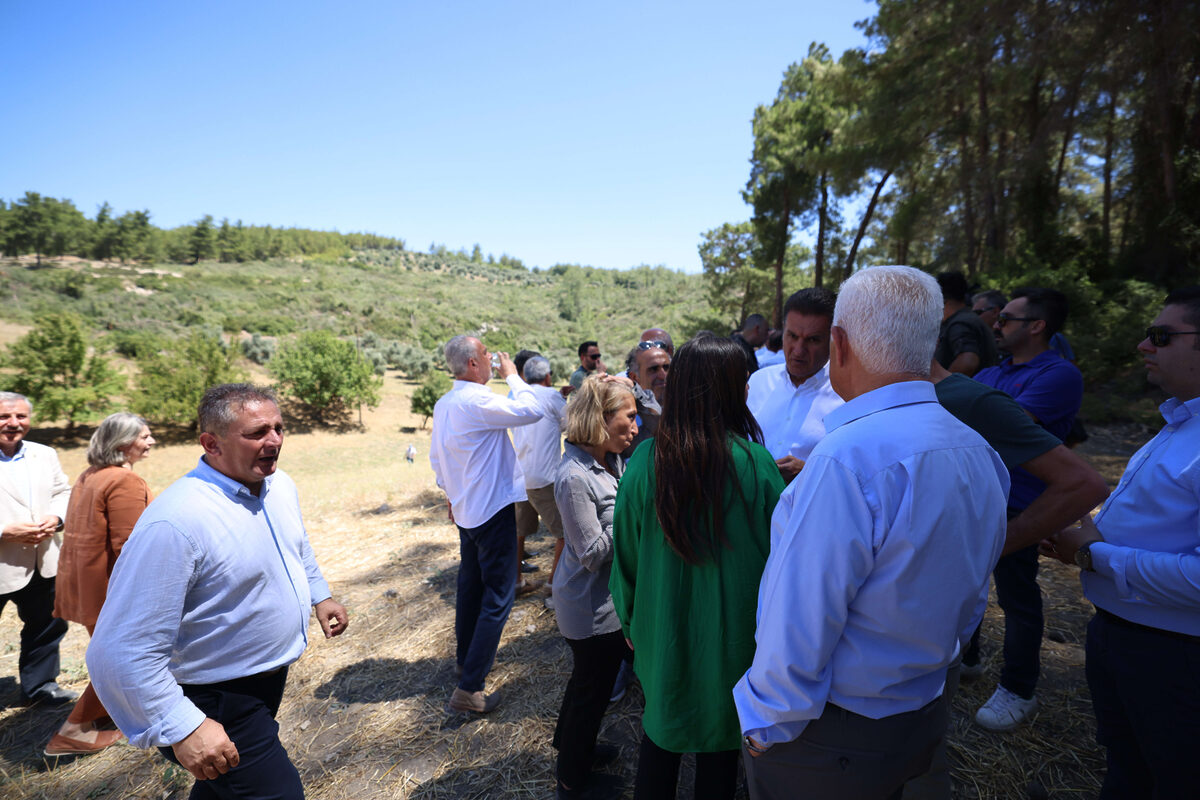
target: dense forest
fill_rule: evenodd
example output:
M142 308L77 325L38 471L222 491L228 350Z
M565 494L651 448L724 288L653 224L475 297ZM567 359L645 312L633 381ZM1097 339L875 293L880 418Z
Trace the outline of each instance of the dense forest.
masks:
M820 43L786 70L775 102L756 108L751 172L743 195L754 211L750 222L728 224L704 234L704 269L724 281L725 297L750 295L746 307L777 306L789 271L804 268L808 282L836 287L854 269L871 263L904 263L935 271L960 268L978 285L1008 285L1017 280L1085 281L1104 293L1121 294L1131 279L1162 288L1197 281L1200 230L1200 4L1178 0L1007 0L880 0L876 16L860 24L871 45L835 57ZM792 240L798 227L811 233L812 251L798 254Z

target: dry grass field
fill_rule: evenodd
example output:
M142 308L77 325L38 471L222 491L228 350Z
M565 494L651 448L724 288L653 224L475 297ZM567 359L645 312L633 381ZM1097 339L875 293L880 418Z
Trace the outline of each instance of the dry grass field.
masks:
M486 719L446 714L443 706L454 685L452 627L458 540L427 462L429 433L407 409L412 386L389 372L380 409L364 413L364 429L343 434L319 431L288 434L281 463L298 483L309 533L324 573L352 617L346 635L326 642L313 621L308 651L292 669L279 719L282 737L313 800L366 800L370 798L544 798L553 796L553 725L570 666L570 655L540 598L519 599L508 622L488 688L502 690L506 703ZM1072 569L1046 563L1041 577L1047 598L1047 635L1043 650L1042 707L1034 723L1008 735L987 734L968 719L993 688L1001 625L995 607L989 610L985 657L989 659L989 676L960 690L951 736L957 795L964 798L1094 797L1104 762L1096 745L1083 669L1084 626L1090 613ZM192 778L154 753L119 745L92 757L47 764L41 750L68 711L19 707L15 678L19 627L12 610L0 617L0 798L7 800L110 798L176 800L187 796ZM636 685L607 715L601 737L622 746L623 759L611 769L633 778L642 697ZM177 435L137 467L156 493L194 465L200 449ZM1100 431L1086 447L1089 456L1113 483L1145 430ZM86 632L74 624L63 645L62 683L78 691L85 687ZM85 466L80 436L36 429L30 439L57 443L65 470L73 479ZM553 542L540 537L527 543L545 576ZM402 453L411 441L419 450L415 466L407 466ZM689 796L686 773L680 796Z

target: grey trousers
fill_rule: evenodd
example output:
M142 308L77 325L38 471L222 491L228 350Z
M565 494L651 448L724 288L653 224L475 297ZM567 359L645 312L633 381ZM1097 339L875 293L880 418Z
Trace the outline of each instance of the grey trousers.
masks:
M753 758L743 747L743 755L751 800L891 800L900 798L906 781L928 770L935 748L945 732L949 717L949 704L943 696L920 709L874 720L829 704L819 718L811 722L795 741L774 745L761 755Z

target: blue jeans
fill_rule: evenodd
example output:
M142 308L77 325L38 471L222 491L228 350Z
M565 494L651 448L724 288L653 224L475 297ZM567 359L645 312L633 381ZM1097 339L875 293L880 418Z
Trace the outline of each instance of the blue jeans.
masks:
M492 666L504 626L512 607L515 595L517 567L517 544L514 505L510 504L502 509L482 525L474 528L459 527L461 561L458 576L455 626L457 663L463 670L458 686L466 692L480 691Z

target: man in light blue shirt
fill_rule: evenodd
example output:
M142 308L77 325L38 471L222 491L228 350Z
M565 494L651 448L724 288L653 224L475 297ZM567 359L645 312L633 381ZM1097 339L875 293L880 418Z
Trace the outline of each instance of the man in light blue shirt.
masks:
M309 616L313 607L326 638L341 634L348 624L345 609L333 599L317 565L302 521L296 486L276 465L284 436L278 405L267 391L245 384L228 384L208 389L199 407L200 444L205 451L196 468L169 487L144 511L118 559L86 658L92 683L112 719L135 747L156 747L198 779L217 785L198 784L191 797L252 797L303 798L301 780L278 738L277 713L289 667L306 647Z
M1084 594L1098 609L1088 626L1086 672L1097 722L1097 740L1107 748L1107 771L1100 798L1189 798L1197 796L1194 761L1200 749L1200 684L1196 680L1200 659L1200 285L1173 291L1139 347L1150 380L1171 395L1160 407L1167 425L1131 458L1116 490L1092 523L1087 518L1043 544L1043 553L1080 566Z
M755 659L733 692L745 739L745 766L753 799L889 797L908 779L926 770L949 717L942 694L948 668L985 609L988 577L1004 545L1008 474L998 456L981 437L940 407L928 375L942 312L941 293L932 277L908 267L879 267L860 271L843 285L832 322L831 385L847 403L826 416L827 435L816 445L798 479L784 492L773 515L771 552L760 586Z

